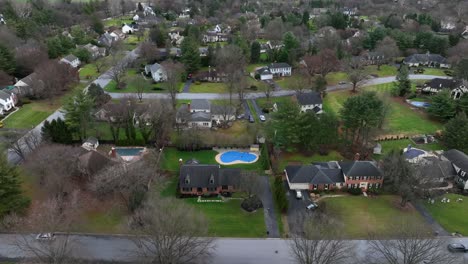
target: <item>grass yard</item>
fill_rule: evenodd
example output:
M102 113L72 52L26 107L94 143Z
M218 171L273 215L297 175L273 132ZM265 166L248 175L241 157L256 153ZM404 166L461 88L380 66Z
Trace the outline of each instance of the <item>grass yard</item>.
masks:
M129 35L123 40L124 45L128 51L130 51L136 48L137 46L143 38L142 37L139 41L138 38L138 37L134 35Z
M90 126L89 131L89 135L101 140L113 140L109 125L105 122L95 122ZM122 140L126 138L125 134L125 130L126 129L122 128L119 131L119 140ZM140 129L136 129L136 136L137 140L141 140L142 138L141 134L139 130Z
M326 205L325 209L328 214L335 217L343 223L343 234L348 237L353 238L366 238L370 232L383 236L391 235L393 231L394 223L396 219L400 220L406 218L413 221L419 222L424 226L424 220L415 209L411 208L405 209L399 209L400 197L389 195L381 195L375 198L370 198L362 196L351 196L328 198L320 201ZM462 220L467 218L458 218ZM429 227L427 232L430 232Z
M50 104L50 101L34 101L30 103L21 106L19 110L9 115L6 120L3 121L5 128L30 129L43 121L56 110L60 107L57 103Z
M246 71L250 73L250 72L254 72L256 68L260 68L266 66L267 66L267 64L261 63L257 64L250 64L246 67Z
M124 220L126 216L120 209L116 208L112 208L102 211L96 211L84 212L83 220L75 227L77 232L82 231L93 233L118 233L122 228L122 226L126 224Z
M374 155L374 158L379 159L392 150L401 151L405 148L410 144L414 147L417 148L429 151L441 150L445 150L447 148L446 147L437 142L434 143L417 145L409 139L401 139L399 140L394 140L382 141L378 142L382 147L382 154L380 155Z
M270 97L270 98L269 102L266 98L262 98L256 99L256 101L260 108L270 108L275 103L280 104L285 103L292 100L292 97L290 96L285 96L281 97Z
M287 77L283 77L274 80L282 89L286 89L287 90L292 89L293 86L294 88L294 83L297 82L303 83L307 83L307 80L303 80L306 79L306 78L300 75L294 75Z
M369 74L378 76L379 77L395 76L397 74L398 70L395 66L387 65L381 65L380 69L379 71L377 65L370 65L366 67L366 69L369 73Z
M447 69L431 68L426 68L428 67L422 69L424 69L424 75L430 75L443 76L447 76L444 71ZM410 68L410 74L414 74L414 70L417 68Z
M98 73L94 64L88 64L86 65L80 69L79 73L80 79L92 79L96 78L101 74L99 73Z
M382 132L385 134L403 134L410 135L426 133L432 133L443 128L442 124L438 122L430 120L426 115L418 110L414 110L400 99L391 97L389 100L391 109L387 118L387 122ZM331 111L338 113L346 99L354 95L349 91L339 91L328 93L324 100L324 107L325 111ZM367 90L380 92L389 91L393 85L389 84L382 84L384 85L379 85L362 88L361 90Z
M228 93L228 88L226 84L221 82L218 83L202 82L200 84L194 83L190 86L190 92L195 93Z
M455 194L447 194L440 197L436 198L434 204L429 204L425 201L421 201L427 209L431 214L434 219L440 224L449 232L453 232L457 231L465 236L468 235L468 227L467 223L468 215L468 200L466 196L459 195ZM450 203L441 203L440 200L444 197L450 198ZM461 202L455 202L459 197L465 200Z
M117 87L116 82L112 80L109 83L104 89L108 92L119 93L136 93L138 88L134 86L128 83L127 82L127 86L123 89L117 89ZM154 83L156 84L152 84L150 89L147 89L142 92L144 93L161 93L166 92L166 89L164 88L162 83ZM132 69L127 71L127 78L134 76L138 74L140 74L134 69ZM179 84L179 92L182 91L184 84L185 83L181 82ZM148 82L150 81L149 79Z
M341 81L347 81L348 76L347 73L343 72L332 72L326 75L327 84L330 85L335 85L339 83Z
M133 20L131 16L123 16L125 17L114 18L103 20L104 25L107 27L113 26L120 27L123 25L121 24L130 24L134 21ZM90 0L85 0L88 1Z
M307 156L301 153L297 152L293 153L289 153L287 152L281 153L279 169L281 171L283 171L286 166L290 163L294 163L311 164L312 162L316 162L337 161L343 160L343 158L341 154L336 151L330 151L328 155L324 155L324 156L317 154Z

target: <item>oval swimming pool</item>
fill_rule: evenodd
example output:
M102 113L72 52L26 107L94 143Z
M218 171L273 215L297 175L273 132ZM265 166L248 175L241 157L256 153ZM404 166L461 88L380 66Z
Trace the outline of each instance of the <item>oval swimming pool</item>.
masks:
M256 161L257 157L257 155L252 153L247 152L233 151L229 151L222 153L220 156L220 160L224 163L231 163L235 162L250 163Z

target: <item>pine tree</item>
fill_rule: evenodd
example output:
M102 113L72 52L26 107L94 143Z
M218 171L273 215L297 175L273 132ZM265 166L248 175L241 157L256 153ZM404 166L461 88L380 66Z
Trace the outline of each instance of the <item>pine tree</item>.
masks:
M255 41L254 41L251 46L250 58L250 62L253 63L258 63L260 59L260 53L261 47L259 42Z
M63 107L63 111L65 114L65 121L69 128L81 138L79 139L85 139L87 136L88 127L92 120L92 114L91 112L94 105L94 100L88 95L80 91L76 95L69 100Z
M42 135L45 140L56 143L65 144L71 144L73 139L73 137L71 131L66 123L60 118L56 119L55 119L50 122L46 120L42 128Z
M10 74L14 73L15 69L15 64L16 66L15 60L13 55L8 48L1 44L0 45L0 70L2 70L7 73Z
M396 77L397 83L395 84L396 90L396 94L398 94L398 96L404 96L411 91L411 83L409 77L409 70L408 66L404 65L400 68L400 69Z
M455 117L447 122L443 135L443 140L448 148L454 148L466 153L468 153L468 119L465 113L460 113Z
M12 212L21 212L28 207L30 202L29 199L22 194L21 185L18 170L14 167L8 164L8 162L5 157L1 156L0 159L0 218L5 215Z
M440 92L436 95L432 97L432 101L430 106L429 106L427 110L429 114L439 119L444 120L448 120L455 116L456 112L456 109L454 100L450 97L450 92L446 91L441 91L443 92Z
M200 66L201 63L198 46L195 40L190 37L186 37L183 41L181 46L182 58L181 57L182 61L183 62L188 73L192 73L198 70Z

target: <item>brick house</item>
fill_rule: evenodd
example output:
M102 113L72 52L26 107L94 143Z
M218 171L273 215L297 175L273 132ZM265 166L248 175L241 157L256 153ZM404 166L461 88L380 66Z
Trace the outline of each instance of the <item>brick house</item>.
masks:
M353 188L360 188L365 191L371 188L381 188L383 183L383 172L378 168L374 162L368 161L353 161L341 162L331 161L329 162L323 162L306 165L294 165L286 166L285 170L284 170L289 187L292 190L311 190L309 191L326 190L341 189L342 187Z
M197 162L190 164L185 164L180 167L179 184L179 190L182 195L192 195L194 196L207 195L230 194L236 191L236 189L239 184L241 173L241 169L235 169L221 168L220 165L214 165L198 164Z

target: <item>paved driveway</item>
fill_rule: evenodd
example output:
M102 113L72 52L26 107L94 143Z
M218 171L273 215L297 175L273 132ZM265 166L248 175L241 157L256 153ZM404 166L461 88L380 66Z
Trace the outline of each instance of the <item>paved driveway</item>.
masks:
M308 211L305 207L311 203L310 197L307 191L302 191L302 199L296 199L296 190L290 190L286 180L284 182L285 188L287 191L287 198L289 202L288 207L287 218L289 226L290 233L300 233L303 231L299 228L300 226L300 221L298 224L298 221L302 220L309 215L312 211Z
M261 196L262 204L263 202L265 223L268 233L269 231L268 237L273 238L280 238L279 230L276 219L276 214L275 207L271 190L268 177L266 176L262 176L263 192Z
M192 80L190 79L191 80L187 80L184 85L183 90L182 92L185 93L189 93L190 91L190 87L192 83Z

